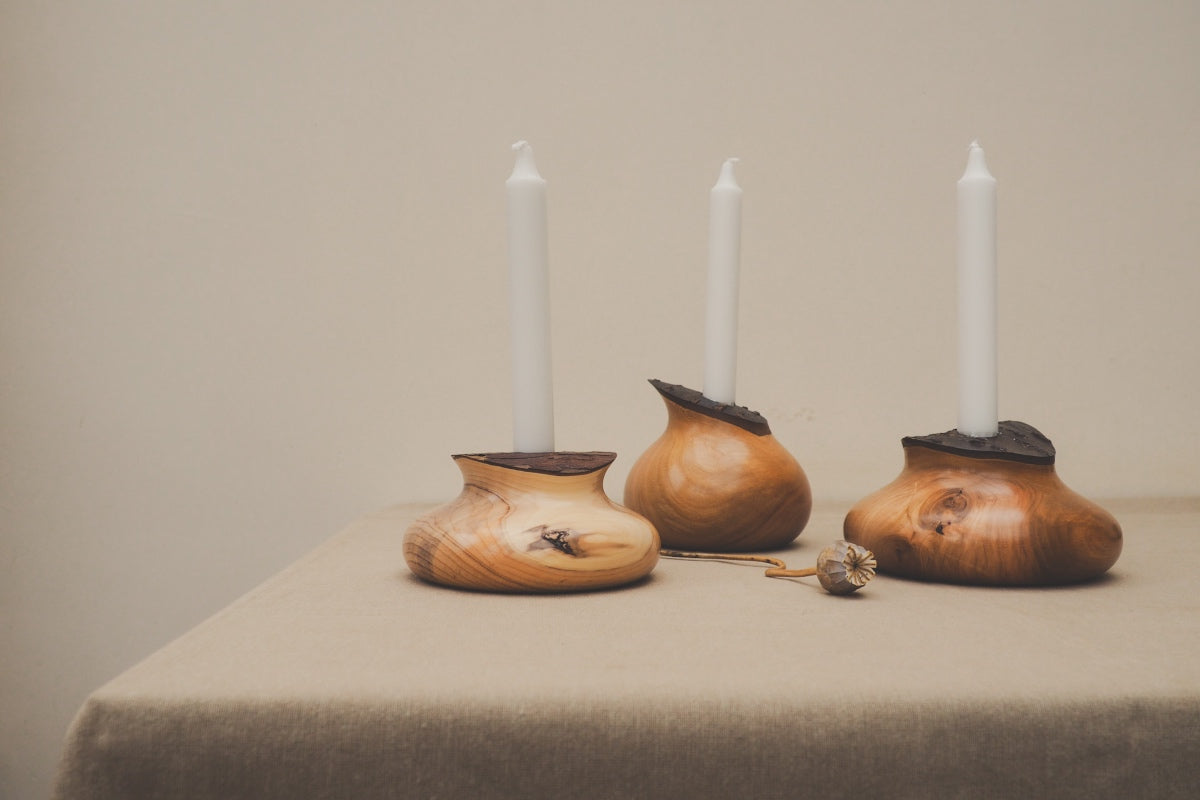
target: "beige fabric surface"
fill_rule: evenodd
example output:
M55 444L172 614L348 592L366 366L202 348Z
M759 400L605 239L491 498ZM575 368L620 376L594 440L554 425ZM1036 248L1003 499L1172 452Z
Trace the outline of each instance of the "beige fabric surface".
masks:
M648 581L630 588L577 595L515 596L463 592L422 585L403 566L400 536L420 507L397 507L364 517L284 572L92 694L70 729L58 776L57 797L336 798L913 797L1193 797L1200 782L1200 602L1195 571L1200 558L1200 500L1106 503L1123 525L1126 549L1109 575L1092 584L1051 590L956 587L879 577L856 596L826 595L814 580L767 579L751 564L662 560ZM793 567L810 565L823 545L839 537L845 508L820 508L796 545L780 554Z

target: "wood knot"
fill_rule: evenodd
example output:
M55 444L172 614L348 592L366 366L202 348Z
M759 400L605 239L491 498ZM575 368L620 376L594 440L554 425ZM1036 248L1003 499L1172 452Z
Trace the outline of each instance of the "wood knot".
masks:
M539 550L552 548L570 556L575 556L579 555L572 541L576 534L574 530L551 528L545 525L540 525L526 531L536 537L529 545L528 550Z
M960 522L967 515L969 508L969 500L962 488L953 488L941 492L935 495L924 504L919 513L919 525L924 530L931 530L939 535L945 535L953 524Z

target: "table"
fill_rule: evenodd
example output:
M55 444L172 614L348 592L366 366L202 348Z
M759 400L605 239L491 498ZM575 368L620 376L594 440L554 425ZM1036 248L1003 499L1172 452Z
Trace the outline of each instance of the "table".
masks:
M529 596L470 593L425 585L409 575L401 555L401 533L423 506L396 507L364 516L291 567L95 692L72 724L58 774L57 798L529 798L1194 797L1200 782L1200 535L1200 499L1106 503L1125 529L1125 551L1109 575L1088 585L1048 589L955 587L879 577L855 596L826 595L814 579L766 579L755 565L663 559L648 580L630 588L576 595ZM785 557L790 566L809 566L822 546L840 536L842 508L824 507Z

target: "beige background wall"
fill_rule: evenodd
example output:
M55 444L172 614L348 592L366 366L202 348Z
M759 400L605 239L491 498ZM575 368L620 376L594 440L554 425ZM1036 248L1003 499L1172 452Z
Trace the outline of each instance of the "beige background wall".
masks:
M514 139L530 139L549 187L558 447L618 451L607 486L618 499L627 470L666 420L649 376L699 386L708 192L723 158L737 155L745 199L739 401L762 411L808 471L818 502L846 506L899 472L899 437L954 427L954 188L971 138L980 137L1000 186L1001 416L1034 423L1056 441L1062 478L1090 497L1197 494L1200 427L1196 313L1200 243L1200 6L1193 2L615 2L599 3L0 3L0 797L44 796L67 722L90 690L306 551L358 514L396 501L449 499L460 487L449 453L510 449L503 185Z

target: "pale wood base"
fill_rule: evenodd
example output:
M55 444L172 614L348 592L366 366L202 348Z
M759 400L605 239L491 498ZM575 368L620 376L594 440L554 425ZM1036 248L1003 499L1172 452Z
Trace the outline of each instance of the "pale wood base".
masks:
M1112 514L1066 487L1055 473L1052 448L1042 463L1029 463L1029 457L1002 453L969 455L932 448L913 438L905 439L905 467L896 480L855 504L844 520L844 538L874 551L880 572L926 580L976 585L1061 585L1093 579L1108 570L1116 561L1122 549L1122 530Z
M611 453L556 453L548 454L486 454L453 456L465 479L462 493L454 500L418 518L405 533L403 549L406 563L417 576L432 583L464 589L510 592L570 592L623 585L647 576L658 561L659 541L655 529L645 518L611 501L603 492L603 477L616 455Z

